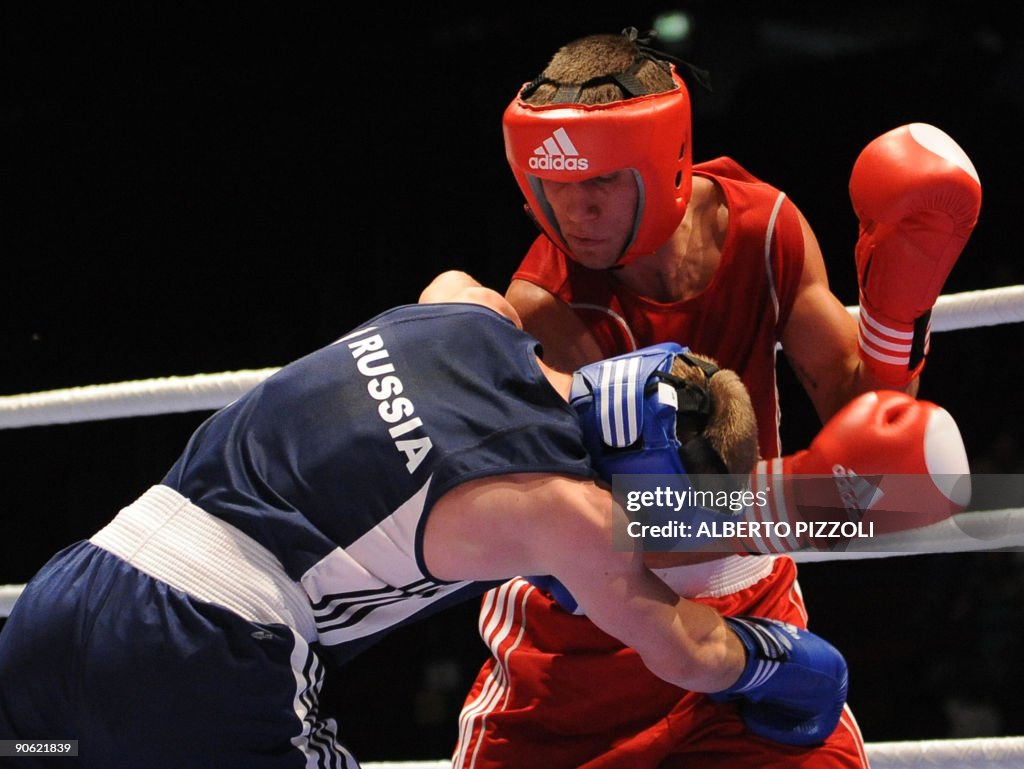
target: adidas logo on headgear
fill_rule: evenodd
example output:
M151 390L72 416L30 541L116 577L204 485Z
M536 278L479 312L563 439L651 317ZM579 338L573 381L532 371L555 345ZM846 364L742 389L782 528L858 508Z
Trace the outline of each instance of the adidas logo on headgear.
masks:
M529 168L539 170L555 170L584 171L589 168L589 159L580 156L578 151L564 128L558 128L553 134L534 150L534 156L529 159Z

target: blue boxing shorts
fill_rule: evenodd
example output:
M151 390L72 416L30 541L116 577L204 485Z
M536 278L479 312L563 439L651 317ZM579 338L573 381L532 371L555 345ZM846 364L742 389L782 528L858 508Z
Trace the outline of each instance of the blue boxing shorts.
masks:
M231 605L263 578L249 573L253 559L222 543L222 526L165 487L155 487L90 541L75 544L53 557L24 589L0 634L0 739L78 740L78 758L64 758L60 765L109 769L146 767L240 769L327 767L357 767L357 762L337 743L334 720L320 718L316 705L324 673L302 622L272 621L273 610L238 611ZM195 536L197 527L221 530L211 541L207 533L194 538L201 543L189 554L159 549L184 533ZM154 562L171 576L170 583L199 587L187 592L145 572ZM196 598L196 593L225 593L225 603ZM154 537L153 518L172 521ZM33 759L19 757L17 767L33 767ZM280 601L272 589L262 595Z

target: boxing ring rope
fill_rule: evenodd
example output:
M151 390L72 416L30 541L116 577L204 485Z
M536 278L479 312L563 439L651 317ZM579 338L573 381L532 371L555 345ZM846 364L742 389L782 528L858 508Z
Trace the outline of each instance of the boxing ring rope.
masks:
M163 378L87 386L0 397L0 429L6 429L217 409L225 406L278 369L268 368ZM790 554L797 561L810 561L870 558L1024 547L1024 509L1004 509L969 512L913 531L913 547L901 549L903 533L877 536L871 545L859 546L855 540L844 552L804 551ZM913 766L943 767L947 769L999 769L1024 766L1024 737L983 738L871 743L866 746L872 769L896 769ZM941 296L932 313L932 332L941 332L1024 321L1024 284ZM450 761L444 760L364 763L366 769L449 769ZM25 585L0 585L0 619L6 618ZM857 307L847 307L851 314L857 314Z
M1024 285L1017 285L939 296L932 314L932 331L948 331L1005 324L1024 321ZM851 313L857 314L857 307L847 307Z
M984 738L868 743L866 749L872 769L904 769L908 767L942 767L946 769L973 769L977 767L985 769L1020 769L1024 764L1024 738L1010 737ZM450 769L451 763L445 759L432 761L363 763L364 769Z
M0 429L216 409L227 404L274 372L276 368L259 369L189 376L176 376L109 384L95 385L0 397ZM988 326L1024 321L1024 284L940 296L932 314L932 332ZM857 307L847 307L852 314L857 314Z
M273 373L277 368L258 369L188 376L175 376L116 383L85 386L0 397L0 429L92 421L120 418L218 409L226 405Z
M904 769L908 767L942 767L946 769L1020 769L1024 764L1024 738L1010 737L984 738L870 743L865 746L872 769ZM432 761L363 763L364 769L450 769L451 763L445 759Z

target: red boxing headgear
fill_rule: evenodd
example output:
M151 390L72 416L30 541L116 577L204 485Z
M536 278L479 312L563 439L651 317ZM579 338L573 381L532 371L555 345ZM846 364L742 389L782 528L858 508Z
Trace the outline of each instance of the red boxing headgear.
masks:
M542 189L541 179L573 183L628 168L634 172L639 191L633 234L617 264L624 264L644 254L650 254L667 241L684 216L692 190L691 112L688 90L672 64L671 69L676 89L597 105L562 103L536 106L524 102L522 95L527 83L504 112L503 129L507 159L537 223L554 244L571 255Z

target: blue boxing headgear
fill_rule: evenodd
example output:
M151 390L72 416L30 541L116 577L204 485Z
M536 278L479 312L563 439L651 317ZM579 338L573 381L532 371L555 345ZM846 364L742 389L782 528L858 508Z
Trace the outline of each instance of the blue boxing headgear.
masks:
M717 369L713 366L688 356L689 349L675 343L662 343L585 366L574 373L569 404L576 410L582 428L584 444L599 475L609 483L614 474L687 474L681 454L700 450L700 460L723 473L727 471L720 457L699 438L710 416L711 402L708 390L680 380L670 373L677 356L683 355L689 364L702 368L709 379Z

